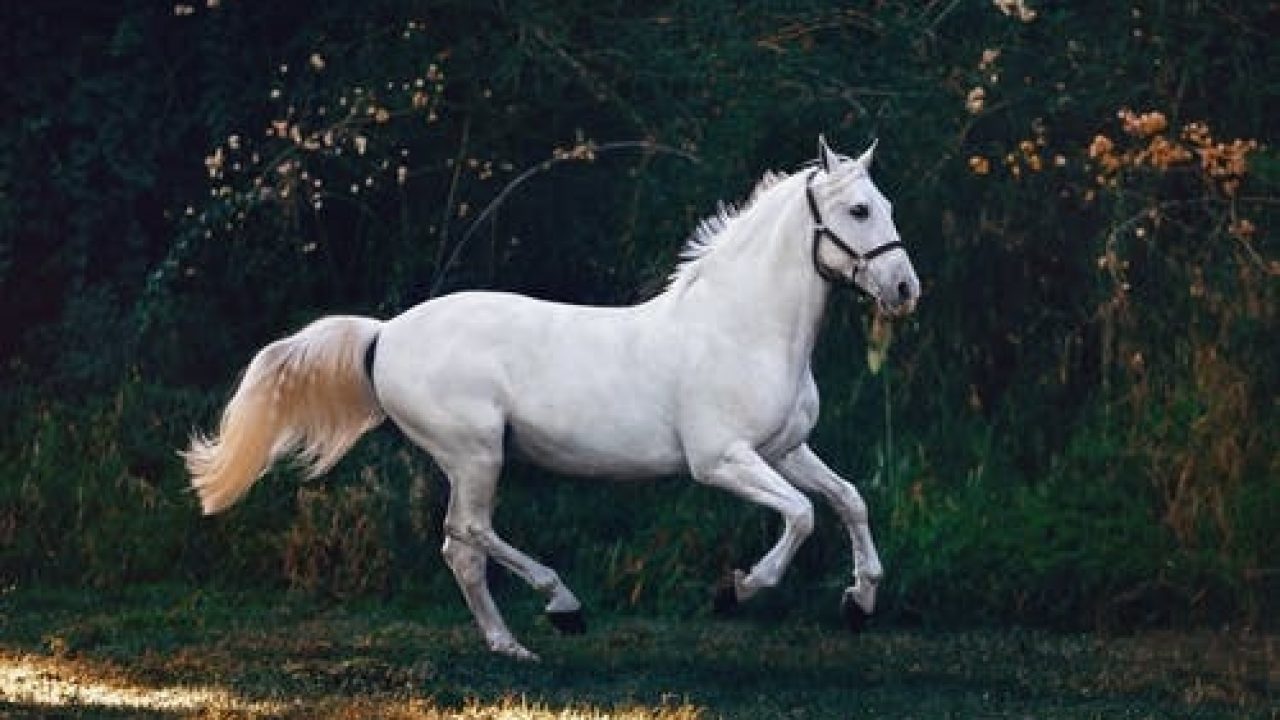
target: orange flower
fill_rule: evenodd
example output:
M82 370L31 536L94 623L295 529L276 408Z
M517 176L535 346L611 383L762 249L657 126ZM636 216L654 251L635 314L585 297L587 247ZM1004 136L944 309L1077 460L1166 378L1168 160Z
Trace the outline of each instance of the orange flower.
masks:
M1256 232L1256 228L1250 220L1243 218L1239 218L1231 222L1228 227L1229 234L1242 240L1248 240L1252 238Z
M1092 159L1098 159L1111 153L1114 148L1114 144L1106 135L1098 134L1092 141L1088 149L1088 156Z
M1166 130L1168 126L1167 120L1163 113L1156 111L1151 111L1139 114L1127 108L1122 108L1117 114L1123 125L1124 132L1135 137L1150 137Z

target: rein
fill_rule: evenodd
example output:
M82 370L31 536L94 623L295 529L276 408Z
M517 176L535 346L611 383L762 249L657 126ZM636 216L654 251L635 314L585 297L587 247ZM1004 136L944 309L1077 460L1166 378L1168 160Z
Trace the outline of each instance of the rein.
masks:
M847 282L841 274L822 263L819 257L820 242L825 238L829 240L854 260L854 268L850 278L854 277L865 269L871 260L894 249L903 249L903 244L899 241L892 241L876 247L864 254L859 252L843 240L823 222L812 187L813 180L819 170L815 169L806 177L806 198L814 227L812 245L812 256L815 269L823 279L834 284ZM851 278L848 282L852 284Z

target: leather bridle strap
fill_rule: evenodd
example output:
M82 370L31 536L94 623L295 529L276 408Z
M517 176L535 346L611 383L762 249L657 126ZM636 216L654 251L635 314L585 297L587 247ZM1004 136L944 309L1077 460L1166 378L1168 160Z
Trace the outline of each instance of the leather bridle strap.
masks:
M821 262L819 255L820 243L824 238L830 241L854 260L854 270L850 277L849 282L875 258L893 250L903 248L901 241L892 241L876 247L864 254L857 251L823 223L813 190L813 181L818 171L816 168L806 177L806 198L814 228L812 239L812 256L816 271L823 279L833 283L846 282L846 278Z

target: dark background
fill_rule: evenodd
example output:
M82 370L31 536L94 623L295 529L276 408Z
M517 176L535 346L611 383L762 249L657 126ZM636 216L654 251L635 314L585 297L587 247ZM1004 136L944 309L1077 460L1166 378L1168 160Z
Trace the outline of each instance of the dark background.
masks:
M225 518L200 519L176 453L194 428L210 429L240 370L258 347L326 313L395 314L439 291L493 287L574 303L631 303L661 288L684 238L719 200L742 200L765 169L791 169L813 157L819 132L850 155L879 138L876 172L925 287L919 313L894 325L885 369L873 373L866 360L870 310L850 293L836 294L815 361L825 406L814 445L864 491L888 571L882 607L901 622L1018 621L1069 627L1267 621L1280 594L1276 217L1278 200L1276 2L1034 2L1035 17L983 2L766 3L456 2L212 2L5 3L0 14L0 563L3 583L114 586L158 581L297 588L335 597L431 591L448 580L437 557L442 483L426 457L384 428L320 482L275 472ZM702 608L715 577L758 556L776 536L775 517L677 479L626 487L557 480L520 466L509 468L497 521L513 542L556 566L596 605L667 614ZM769 607L833 601L849 570L847 539L829 512ZM645 146L590 152L610 141L638 141ZM1157 112L1144 127L1117 114ZM487 223L472 223L507 188Z

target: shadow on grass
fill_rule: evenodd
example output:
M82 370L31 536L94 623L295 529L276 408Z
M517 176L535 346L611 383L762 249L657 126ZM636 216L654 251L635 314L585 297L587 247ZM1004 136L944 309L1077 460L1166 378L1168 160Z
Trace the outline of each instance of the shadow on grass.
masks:
M0 598L0 709L13 716L58 714L67 717L407 717L654 718L1001 717L1273 717L1280 691L1280 645L1273 636L1169 634L1107 639L1016 630L990 630L946 633L881 629L853 638L836 625L752 620L650 620L631 617L595 617L586 636L560 637L540 618L518 623L516 630L545 660L535 664L515 662L485 653L462 605L441 601L442 610L359 603L336 605L285 595L251 595L168 587L141 589L106 599L68 591L19 590Z

